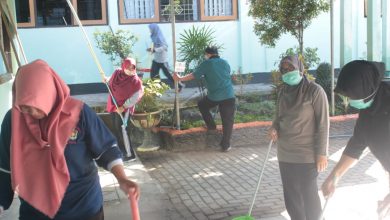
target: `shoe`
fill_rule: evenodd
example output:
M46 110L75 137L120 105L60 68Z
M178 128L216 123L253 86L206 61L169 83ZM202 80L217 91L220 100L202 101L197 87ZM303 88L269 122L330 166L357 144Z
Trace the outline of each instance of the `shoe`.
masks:
M206 145L211 148L219 148L220 135L217 129L207 129L206 136Z
M231 150L231 146L230 145L226 147L222 147L222 152L229 152Z
M231 150L231 145L230 144L226 146L225 147L222 143L218 144L220 145L222 149L220 150L223 152L227 152Z
M122 159L124 162L131 162L136 160L136 158L134 155L129 157L124 156Z

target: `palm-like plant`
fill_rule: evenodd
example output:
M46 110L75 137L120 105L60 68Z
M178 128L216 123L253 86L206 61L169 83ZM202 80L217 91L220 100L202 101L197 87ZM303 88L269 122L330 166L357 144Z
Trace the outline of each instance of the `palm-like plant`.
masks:
M189 29L180 34L180 38L178 44L179 55L180 59L186 63L186 71L188 72L190 71L204 61L204 51L207 46L212 45L216 46L220 49L222 49L222 45L215 45L216 40L217 39L213 36L215 32L212 28L204 26L198 27L193 26Z

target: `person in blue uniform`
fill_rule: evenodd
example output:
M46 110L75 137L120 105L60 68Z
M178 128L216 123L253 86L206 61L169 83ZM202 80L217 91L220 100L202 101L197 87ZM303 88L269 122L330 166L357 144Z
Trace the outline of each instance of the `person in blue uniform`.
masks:
M127 178L124 171L121 152L115 138L97 115L85 104L78 100L71 98L68 87L47 63L42 60L38 60L19 68L13 87L13 107L6 115L1 125L0 144L0 212L9 208L13 200L14 192L18 194L21 202L19 213L19 220L47 220L51 219L62 220L99 220L104 219L103 208L103 198L96 165L105 168L113 173L124 193L128 195L133 194L138 200L139 196L139 188L136 183Z

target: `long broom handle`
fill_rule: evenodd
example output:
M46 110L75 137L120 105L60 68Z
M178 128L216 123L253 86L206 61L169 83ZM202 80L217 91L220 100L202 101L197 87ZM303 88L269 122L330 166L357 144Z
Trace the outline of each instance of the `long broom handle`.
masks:
M16 39L18 43L21 53L22 56L24 60L25 64L27 64L28 63L23 46L18 33L16 26L13 24L16 24L16 22L15 22L13 17L11 13L11 11L7 3L5 6L8 14L13 25L12 24L13 30L15 33Z
M139 208L138 207L138 202L135 197L133 193L134 192L130 192L129 197L130 202L130 206L132 213L132 220L140 220Z
M118 106L116 101L107 82L105 82L105 74L103 69L98 59L94 50L87 34L78 16L78 15L70 1L71 0L66 0L69 7L76 21L81 29L87 43L90 53L92 56L96 64L103 81L104 81L110 95L114 104L118 110ZM123 123L125 123L124 119L122 115L123 114L119 114Z
M266 155L264 159L263 165L261 171L258 181L255 193L253 197L253 200L250 207L248 214L250 216L252 212L256 199L257 194L260 186L262 177L264 172L269 155L273 144L273 140L271 140L268 146L267 154Z
M319 219L319 220L323 220L324 218L325 212L328 205L329 200L332 198L333 194L331 195L329 195L326 199L324 206L322 209ZM337 186L339 179L340 178L335 176L333 180L333 183L335 187Z
M328 197L328 199L327 197L323 208L320 215L319 220L323 220L324 218L325 211L329 201L331 197Z

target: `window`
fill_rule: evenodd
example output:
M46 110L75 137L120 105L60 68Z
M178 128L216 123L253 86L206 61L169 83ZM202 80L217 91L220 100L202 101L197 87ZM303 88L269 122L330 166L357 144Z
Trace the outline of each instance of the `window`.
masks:
M180 4L176 5L175 10L175 17L176 21L197 21L198 19L197 0L180 0ZM161 0L160 3L160 21L162 22L166 22L170 21L169 16L170 18L170 12L171 6L170 8L169 0Z
M40 1L36 1L36 8L37 16L36 25L37 27L48 26L65 26L70 25L72 24L71 19L71 12L65 0L55 1L57 0L38 0Z
M156 22L159 20L158 11L158 5L155 0L119 0L119 5L120 23L141 23Z
M16 0L16 7L18 27L32 27L61 26L75 25L76 23L66 0ZM107 24L106 0L71 0L74 7L77 12L79 17L83 24Z
M233 20L237 19L237 0L200 0L201 12L201 20Z
M34 14L33 10L34 10L33 4L33 0L17 0L15 1L16 11L16 15L19 27L30 27L34 26L35 19L33 15Z
M106 2L107 1L91 0L77 0L76 9L78 15L83 24L106 24L107 22L106 7L107 9Z
M237 0L173 0L177 3L175 7L175 17L176 21L190 22L191 21L226 20L233 20L237 19ZM170 0L119 0L119 5L120 23L140 23L163 22L170 22Z

